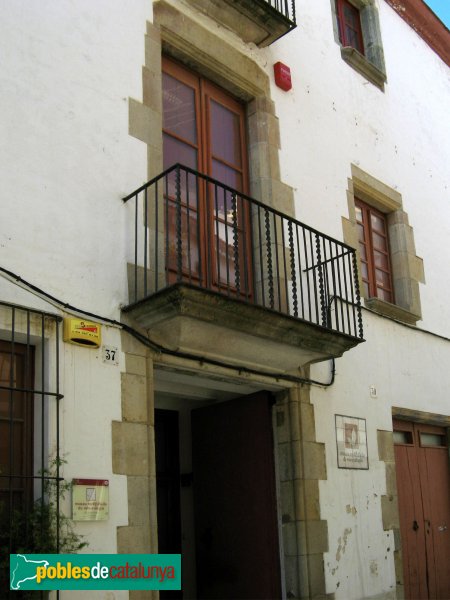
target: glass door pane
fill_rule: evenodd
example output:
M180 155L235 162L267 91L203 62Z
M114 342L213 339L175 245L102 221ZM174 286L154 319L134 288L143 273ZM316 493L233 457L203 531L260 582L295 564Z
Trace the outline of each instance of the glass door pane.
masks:
M244 129L244 107L220 90L210 85L205 91L209 110L209 142L210 154L208 158L209 171L213 177L236 192L226 189L215 191L212 215L214 237L212 247L212 254L214 258L214 285L232 292L248 292L248 270L244 262L248 260L248 251L245 233L245 223L249 220L245 216L244 201L239 192L245 192Z
M166 250L168 274L168 283L175 282L180 275L182 280L198 280L201 273L201 262L199 206L199 190L198 179L195 174L180 170L178 182L176 170L168 174L164 193L165 202ZM199 111L199 83L198 78L170 60L163 59L163 165L165 170L177 163L197 171L199 166L199 143L200 134ZM181 262L181 274L179 272Z

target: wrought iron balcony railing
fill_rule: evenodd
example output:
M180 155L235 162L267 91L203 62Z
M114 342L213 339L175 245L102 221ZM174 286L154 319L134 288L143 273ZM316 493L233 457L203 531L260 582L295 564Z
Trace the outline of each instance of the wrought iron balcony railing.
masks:
M132 287L130 303L134 304L174 284L183 283L302 320L361 340L363 336L356 257L354 249L212 178L187 167L176 164L124 198L124 202L134 205L134 263L131 270Z
M256 0L256 2L263 5L267 4L288 20L290 23L293 29L296 25L295 0Z

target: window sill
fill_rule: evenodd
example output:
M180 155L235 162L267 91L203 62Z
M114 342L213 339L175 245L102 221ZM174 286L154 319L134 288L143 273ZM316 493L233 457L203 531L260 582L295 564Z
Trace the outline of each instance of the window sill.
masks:
M365 299L365 306L369 309L375 312L408 324L415 325L417 321L421 320L421 316L413 313L408 310L375 297Z
M368 80L384 92L384 85L387 79L386 74L379 69L364 56L354 48L345 46L346 47L341 47L341 56L345 61Z

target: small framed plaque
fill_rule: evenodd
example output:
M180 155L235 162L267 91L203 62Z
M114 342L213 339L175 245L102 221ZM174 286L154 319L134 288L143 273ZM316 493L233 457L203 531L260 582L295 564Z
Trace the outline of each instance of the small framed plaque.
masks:
M100 521L107 520L109 516L109 480L79 479L72 479L72 519L75 521Z
M369 469L368 458L366 420L360 418L341 415L335 415L336 434L338 467L350 469Z

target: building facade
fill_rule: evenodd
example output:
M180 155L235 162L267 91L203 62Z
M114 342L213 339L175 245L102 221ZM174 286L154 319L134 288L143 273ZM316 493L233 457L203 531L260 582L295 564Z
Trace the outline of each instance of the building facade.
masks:
M421 0L294 0L156 0L39 3L1 2L2 225L0 231L1 545L11 551L27 551L28 516L54 496L49 490L85 480L109 485L108 516L83 520L73 513L75 490L69 489L59 502L92 553L182 553L183 598L449 598L450 580L445 561L450 552L449 429L450 425L449 182L450 33ZM158 598L157 591L89 592L89 598ZM81 598L83 591L63 591L61 598ZM54 551L68 542L62 531Z

